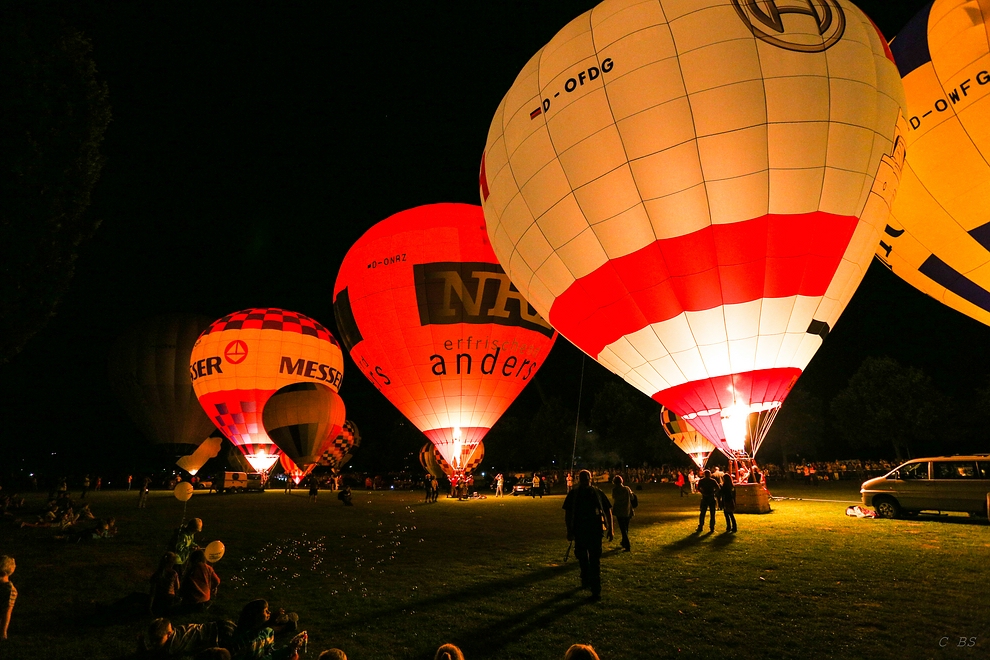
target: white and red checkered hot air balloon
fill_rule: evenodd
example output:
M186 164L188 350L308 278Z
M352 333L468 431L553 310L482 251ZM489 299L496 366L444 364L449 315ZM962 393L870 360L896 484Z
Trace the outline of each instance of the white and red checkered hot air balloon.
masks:
M836 322L865 273L886 220L900 171L903 89L885 41L867 17L847 0L805 2L724 0L608 0L569 23L525 65L495 113L482 160L479 185L488 231L496 256L519 291L553 327L593 358L685 419L721 448L742 451L748 417L776 410Z

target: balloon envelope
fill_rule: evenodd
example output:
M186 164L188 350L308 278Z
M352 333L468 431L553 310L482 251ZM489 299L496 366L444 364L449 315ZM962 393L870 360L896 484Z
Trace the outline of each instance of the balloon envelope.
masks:
M484 459L484 443L480 442L474 448L463 447L461 453L456 459L458 460L456 468L443 457L435 446L429 443L423 446L419 453L419 460L422 467L433 476L439 479L444 475L451 476L458 472L466 474L473 473Z
M320 384L302 382L284 386L268 399L263 409L263 420L265 431L284 454L305 471L315 465L340 432L346 419L344 402L337 393L328 387Z
M212 436L207 438L191 454L181 457L176 461L176 465L192 475L196 475L197 473L209 459L216 457L218 455L222 445L222 438Z
M335 392L339 389L343 372L343 357L337 341L325 327L305 315L276 308L256 308L233 313L214 322L201 335L192 350L189 369L200 404L223 434L241 450L254 469L266 472L278 459L279 451L264 429L262 415L266 402L279 388L296 383L314 383L326 386Z
M198 336L210 323L210 318L189 314L170 314L157 316L144 320L125 331L110 349L108 368L111 389L128 414L149 441L171 455L187 455L200 445L214 427L198 403L188 368L189 357Z
M684 418L715 443L724 443L733 418L779 406L845 307L869 266L898 181L897 138L903 127L903 92L884 40L866 16L846 0L790 4L777 15L776 3L706 0L696 2L619 0L606 2L571 22L526 64L494 114L478 180L488 231L496 255L523 296L565 337L603 365Z
M526 302L509 281L490 248L480 207L461 204L434 204L398 213L372 227L350 248L343 262L334 287L334 309L342 340L364 375L418 428L424 432L450 464L465 446L473 449L536 372L552 346L556 333Z
M988 34L990 7L983 3L937 0L924 8L892 41L891 47L903 79L910 128L907 134L907 158L891 216L877 248L877 257L906 282L947 305L990 326L990 223L987 216L990 200L990 57Z
M359 447L361 442L361 436L358 428L353 420L346 420L339 433L323 453L320 460L320 465L342 468L352 457L353 449Z
M716 449L715 445L708 440L688 423L681 419L672 411L666 408L661 408L661 422L667 434L677 447L689 455L699 468L703 468L712 451Z

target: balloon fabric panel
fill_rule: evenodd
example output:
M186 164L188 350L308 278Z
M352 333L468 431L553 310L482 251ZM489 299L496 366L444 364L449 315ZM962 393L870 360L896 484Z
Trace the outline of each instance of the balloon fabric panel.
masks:
M513 287L491 251L480 208L461 204L436 204L401 212L375 225L351 248L344 260L334 288L335 314L352 357L370 381L451 460L458 446L474 448L542 364L556 335Z
M990 200L990 168L986 156L990 147L990 40L987 33L987 6L980 3L937 0L917 14L891 44L906 90L910 128L907 134L908 152L902 183L895 200L892 214L877 249L877 257L896 274L926 294L983 323L990 325L990 227L985 212Z
M691 3L607 1L570 23L526 64L495 113L482 161L479 184L491 244L514 284L540 314L581 349L645 393L687 417L716 444L725 440L722 421L729 408L779 406L845 307L868 266L900 176L904 106L897 70L876 27L853 4L830 0L781 16L776 32L762 28L770 19L756 3L714 0Z

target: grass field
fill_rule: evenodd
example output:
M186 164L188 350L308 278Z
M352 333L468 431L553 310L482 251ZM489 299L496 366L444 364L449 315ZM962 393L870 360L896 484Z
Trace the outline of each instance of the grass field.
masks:
M352 659L428 658L443 641L460 644L469 658L560 658L572 642L592 643L605 660L645 658L941 658L990 657L990 591L987 578L990 525L962 516L905 520L863 520L844 516L845 507L859 498L856 484L827 487L776 486L774 494L798 498L776 502L770 515L738 515L739 532L695 535L698 498L680 498L673 486L649 486L642 493L631 531L633 553L621 553L610 543L603 558L604 600L592 604L576 587L579 580L575 559L566 562L561 496L422 503L420 492L355 492L354 508L345 508L327 491L312 505L303 491L221 496L196 493L185 514L204 519L203 544L218 538L227 545L226 556L215 566L223 582L214 609L198 619L233 618L249 599L264 597L274 606L296 611L310 635L310 658L332 645L344 649ZM137 493L103 492L88 496L96 516L116 515L121 532L115 540L68 545L51 539L47 530L0 527L0 554L13 554L19 566L12 580L20 592L7 643L0 647L1 659L39 658L94 659L126 657L149 619L141 613L112 607L114 602L142 590L184 508L169 492L153 492L148 509L136 509Z

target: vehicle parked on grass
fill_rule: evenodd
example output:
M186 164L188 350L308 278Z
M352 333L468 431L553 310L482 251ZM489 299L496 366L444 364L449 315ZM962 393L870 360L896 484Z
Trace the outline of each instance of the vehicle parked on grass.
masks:
M262 475L258 473L232 472L225 472L224 475L222 489L218 489L218 492L242 492L255 491L259 492L264 491L264 486L262 480Z
M873 507L881 518L895 518L904 515L916 515L922 511L954 511L986 516L990 491L990 454L921 458L908 461L883 476L864 482L861 487L862 505Z

